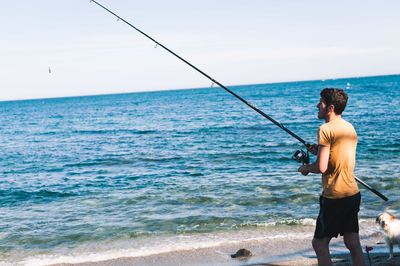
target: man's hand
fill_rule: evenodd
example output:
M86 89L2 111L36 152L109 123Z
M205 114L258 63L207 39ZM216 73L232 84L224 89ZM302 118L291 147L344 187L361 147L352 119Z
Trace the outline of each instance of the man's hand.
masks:
M308 151L313 154L316 155L317 155L318 151L318 144L310 144L306 146Z
M306 176L308 175L310 171L309 172L308 167L307 165L303 165L298 168L298 172L301 172L302 175Z

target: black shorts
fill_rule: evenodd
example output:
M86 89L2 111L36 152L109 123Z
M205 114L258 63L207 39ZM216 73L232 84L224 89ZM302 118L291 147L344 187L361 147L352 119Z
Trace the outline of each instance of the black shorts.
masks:
M352 232L359 233L358 215L360 204L361 198L361 194L357 192L357 194L347 197L339 199L331 199L320 196L320 210L319 215L317 219L315 231L314 238L321 239L325 237L336 238L338 234L342 235L346 232Z

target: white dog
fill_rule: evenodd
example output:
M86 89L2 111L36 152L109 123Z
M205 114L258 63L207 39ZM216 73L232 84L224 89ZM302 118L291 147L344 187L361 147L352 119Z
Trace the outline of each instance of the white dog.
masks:
M393 247L394 245L398 245L400 249L400 220L396 219L393 215L387 212L383 212L385 213L381 213L377 216L376 221L381 227L383 231L385 240L386 243L389 248L390 254L389 259L393 259Z

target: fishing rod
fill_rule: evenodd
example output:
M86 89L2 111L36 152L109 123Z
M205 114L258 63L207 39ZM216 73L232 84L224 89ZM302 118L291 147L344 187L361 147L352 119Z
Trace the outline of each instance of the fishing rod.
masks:
M177 54L168 48L151 37L133 25L110 10L94 0L89 1L95 3L116 17L120 20L124 22L149 39L155 43L156 45L161 47L188 65L207 78L212 81L213 84L216 84L234 96L240 100L248 106L263 116L298 140L306 146L310 145L304 140L295 134L278 122L260 110L249 103L244 99L232 91L198 68Z
M249 103L244 99L204 72L192 64L188 61L171 50L144 32L109 9L94 0L90 0L90 3L94 3L96 4L117 18L117 19L122 21L150 40L156 44L156 47L159 46L185 63L204 76L209 79L212 83L217 85L228 92L248 106L261 115L269 120L277 126L299 141L308 148L311 146L311 145L291 131L284 126L280 123L254 106ZM293 156L292 159L293 159L304 164L309 164L309 153L302 150L298 150ZM388 200L386 197L359 179L355 177L357 181L364 185L368 189L386 201Z

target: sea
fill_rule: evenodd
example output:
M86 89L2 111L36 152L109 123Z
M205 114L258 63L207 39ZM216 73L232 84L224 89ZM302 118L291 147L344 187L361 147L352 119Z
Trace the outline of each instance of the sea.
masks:
M0 265L47 265L55 263L71 263L150 255L167 252L217 246L225 243L250 239L283 238L303 232L304 228L312 227L318 214L321 185L321 175L302 176L297 170L300 164L292 159L294 151L305 148L300 142L219 87L77 97L10 101L0 103ZM361 185L362 202L359 215L360 221L373 222L380 212L389 211L396 215L400 213L400 75L391 75L266 84L229 86L230 89L308 142L316 143L317 128L325 122L316 117L321 88L332 87L344 89L349 95L348 105L342 117L353 124L358 134L356 176L390 199L386 202Z

